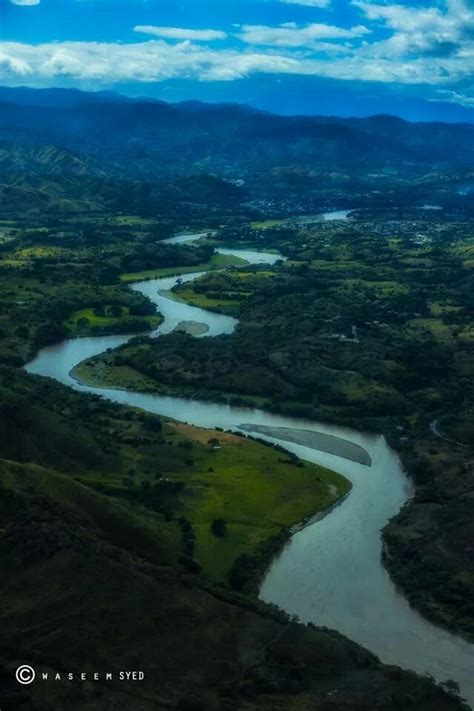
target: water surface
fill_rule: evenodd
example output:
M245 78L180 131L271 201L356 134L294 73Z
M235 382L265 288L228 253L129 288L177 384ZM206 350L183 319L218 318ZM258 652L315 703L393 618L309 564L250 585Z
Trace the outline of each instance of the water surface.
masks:
M325 424L277 415L252 408L241 408L187 399L84 386L72 378L71 370L83 360L125 343L130 336L102 336L70 339L41 350L27 368L28 372L51 377L79 391L100 394L112 401L141 408L150 412L202 427L256 431L260 437L282 445L304 459L330 468L346 476L354 484L350 495L324 518L295 533L280 555L273 562L263 582L260 594L263 600L276 604L289 613L298 615L302 621L334 628L373 651L384 661L431 674L440 682L450 678L458 682L464 696L474 704L474 645L432 624L411 608L403 595L398 592L381 562L381 530L385 524L413 494L412 487L401 466L399 458L383 438ZM169 333L182 321L191 321L208 325L210 336L233 332L237 320L169 299L165 294L180 278L182 282L194 280L200 273L169 277L133 284L132 288L148 296L165 316L165 321L154 334ZM350 443L367 454L363 464L332 453L318 450L318 434L312 441L311 432L327 435L333 440ZM288 437L288 429L304 434L304 446ZM270 264L280 256L273 254L261 257ZM225 250L238 256L251 251ZM281 427L282 439L267 433L277 434Z
M211 236L215 233L211 231L206 231L206 232L183 234L179 234L161 241L165 244L173 244L177 245L182 244L191 243L207 236Z
M343 220L347 220L349 215L353 210L336 210L338 211L327 212L322 215L324 221Z

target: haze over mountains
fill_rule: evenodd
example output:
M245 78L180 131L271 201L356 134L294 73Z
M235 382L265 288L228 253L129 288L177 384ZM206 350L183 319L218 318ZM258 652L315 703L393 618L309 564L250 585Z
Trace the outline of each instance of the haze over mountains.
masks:
M160 184L160 193L168 199L199 200L200 191L204 189L206 202L238 201L264 194L267 187L276 192L308 193L320 186L322 177L334 185L351 181L420 179L434 172L467 180L474 160L474 124L410 123L397 117L381 115L368 118L281 116L258 111L250 107L233 104L204 104L197 102L174 104L150 100L134 100L111 92L93 93L59 89L43 90L1 88L0 93L0 176L2 182L17 190L40 186L31 177L51 180L67 176L84 192L84 180L89 181L85 191L97 192L97 185L91 186L90 181L100 181L102 191L107 180ZM211 177L193 179L191 185L175 184L176 178L195 175ZM63 181L58 191L64 195L72 187Z
M194 82L184 79L167 80L147 87L147 95L175 103L191 96L206 102L223 102L232 101L250 105L268 111L284 115L298 114L303 115L332 115L365 117L373 114L384 113L399 116L410 121L474 122L474 107L424 96L419 86L412 88L379 84L369 84L362 79L358 82L342 82L323 77L273 74L245 77L233 82L222 81ZM125 84L121 90L135 97L143 93L143 88Z

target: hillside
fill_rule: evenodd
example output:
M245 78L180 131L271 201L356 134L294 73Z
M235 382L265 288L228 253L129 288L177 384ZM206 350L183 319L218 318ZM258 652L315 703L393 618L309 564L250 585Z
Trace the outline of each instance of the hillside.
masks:
M18 175L22 173L45 175L102 175L106 172L101 170L93 158L63 150L52 145L44 145L38 146L17 144L6 141L0 141L0 174L6 177Z
M248 710L303 709L313 711L406 708L428 711L455 711L463 707L457 699L434 686L430 680L380 663L373 655L335 632L302 626L276 610L198 577L191 563L176 565L178 518L163 513L163 505L171 506L175 495L163 479L158 508L151 503L149 487L145 504L126 497L116 468L130 466L130 457L136 457L134 479L147 479L150 466L179 474L189 455L189 446L168 447L171 429L156 417L69 392L66 388L2 369L0 424L0 557L3 573L0 588L0 622L3 628L0 649L0 704L5 711L50 711L115 709ZM70 672L89 674L89 683L73 686L51 680L20 689L11 682L15 667L27 661L43 673L65 675ZM94 671L144 670L145 678L139 682L91 681ZM181 441L189 443L189 427Z
M4 573L0 587L2 642L0 646L0 700L3 709L101 709L106 699L109 708L157 709L220 709L331 708L358 709L370 702L372 708L396 709L401 699L408 698L413 708L440 711L460 709L459 701L415 675L381 665L374 656L336 633L304 627L291 622L285 615L197 577L191 563L177 565L179 520L171 512L178 493L162 480L158 507L151 500L152 488L142 488L147 497L129 498L116 468L127 468L135 458L134 480L146 480L150 466L172 472L175 480L189 456L190 446L168 446L172 431L157 418L69 392L66 388L5 370L1 371L0 448L0 559ZM22 691L10 683L13 668L26 660L43 672L55 673L131 670L146 670L141 684L110 682L80 685L72 695L64 683L37 684ZM198 430L187 429L178 441L190 443ZM328 707L325 700L335 697L340 706Z
M156 177L162 174L203 171L241 178L256 169L267 169L280 165L295 165L322 170L349 169L363 172L388 168L410 174L433 168L445 169L470 165L474 157L474 126L467 124L414 124L392 117L379 116L366 119L345 119L326 117L285 117L254 111L235 105L207 105L196 102L174 105L153 101L133 101L114 96L80 94L52 93L48 104L42 93L18 90L6 94L0 106L0 139L38 145L52 144L68 150L89 154L114 163L138 177Z
M456 210L468 207L461 192L471 184L474 159L474 126L470 124L411 123L392 116L376 116L365 119L346 119L334 117L284 117L256 111L248 107L229 104L208 105L193 101L174 105L163 102L127 99L116 94L56 90L0 89L0 206L6 214L103 212L111 209L148 215L177 215L199 216L208 213L208 207L222 215L242 214L242 210L289 215L322 211L333 206L365 207L376 200L381 206L431 201L433 195Z

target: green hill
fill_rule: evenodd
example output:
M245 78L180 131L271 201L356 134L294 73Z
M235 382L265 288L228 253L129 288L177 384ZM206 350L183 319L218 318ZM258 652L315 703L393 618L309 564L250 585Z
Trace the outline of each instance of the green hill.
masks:
M175 432L176 444L169 446L172 428L153 416L80 395L48 381L16 374L10 369L1 370L0 449L0 626L0 706L6 711L90 711L106 709L259 710L302 709L318 711L410 708L427 711L454 711L462 708L459 702L426 679L382 664L370 653L336 633L302 626L253 598L243 597L224 586L209 583L192 562L189 550L183 560L183 519L174 515L180 495L169 486L162 489L158 507L147 495L151 465L168 470L176 479L191 468L189 454L206 432L192 428ZM36 669L38 681L22 689L12 681L16 667L27 662ZM122 670L144 671L144 680L120 681L116 675ZM86 682L69 683L66 674L88 674ZM245 442L240 455L244 472L247 466ZM251 443L261 454L274 449ZM137 491L138 497L124 496L126 490ZM104 680L105 672L113 673L113 680ZM190 477L190 488L196 488L196 478ZM289 477L295 468L287 465Z

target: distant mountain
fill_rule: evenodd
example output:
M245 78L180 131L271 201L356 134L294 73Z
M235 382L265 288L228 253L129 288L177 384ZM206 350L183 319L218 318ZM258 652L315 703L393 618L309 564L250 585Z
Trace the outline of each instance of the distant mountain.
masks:
M121 95L58 90L37 93L31 89L0 90L0 97L11 99L0 104L0 139L31 145L53 145L64 150L85 154L127 176L156 179L168 175L196 173L214 173L220 177L244 178L258 171L281 167L299 167L322 173L337 170L349 170L356 174L388 169L410 174L436 169L442 170L472 166L474 162L474 124L412 123L390 116L351 119L333 117L277 116L230 104L208 106L196 102L174 105L153 101L122 99ZM26 109L27 102L35 102L33 111Z
M105 208L138 210L151 209L158 213L165 207L177 203L185 203L207 205L229 205L241 203L247 195L245 191L230 182L211 175L202 174L181 176L172 180L158 179L151 184L126 175L125 167L101 160L94 156L76 153L50 145L37 145L0 141L0 209L5 212L40 211L68 213L89 211L100 212Z
M358 118L314 116L279 116L232 104L208 105L195 102L173 105L158 101L132 100L110 93L89 93L72 90L0 89L0 183L16 192L18 206L32 190L40 191L31 204L54 205L58 194L63 194L61 204L73 209L114 203L114 193L133 206L148 201L231 205L247 200L280 196L281 201L296 196L302 209L309 208L311 195L332 190L336 196L339 189L363 196L375 188L389 194L393 186L435 175L462 176L472 171L474 164L474 124L412 123L387 115Z
M474 107L449 100L450 91L437 93L438 100L434 100L432 91L427 97L419 86L399 85L392 83L358 81L344 81L315 76L276 74L257 74L233 81L213 81L199 82L192 79L177 78L147 85L148 96L175 103L192 98L202 102L225 103L237 103L251 106L259 110L285 115L316 115L352 117L366 117L379 113L395 115L410 121L421 122L439 121L448 122L474 122ZM121 87L128 95L137 96L137 86L132 84Z
M86 92L76 89L47 88L45 89L34 89L27 87L0 87L0 102L10 102L25 106L73 107L84 103L107 102L115 102L122 103L128 100L134 101L119 93L110 91L90 92Z
M246 77L232 82L224 81L197 82L190 79L175 79L146 85L147 98L137 93L137 86L124 84L120 88L125 94L114 91L86 92L73 89L31 89L26 87L0 88L0 101L11 101L28 105L73 105L97 100L111 102L136 101L163 101L184 107L198 105L210 107L223 104L247 107L252 107L250 111L268 112L283 115L366 117L380 113L398 116L412 122L425 122L474 123L474 107L449 100L449 92L439 94L439 100L421 96L419 88L361 81L343 82L322 77L279 74L266 74Z

